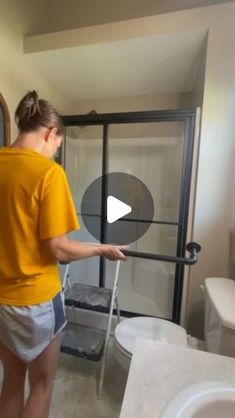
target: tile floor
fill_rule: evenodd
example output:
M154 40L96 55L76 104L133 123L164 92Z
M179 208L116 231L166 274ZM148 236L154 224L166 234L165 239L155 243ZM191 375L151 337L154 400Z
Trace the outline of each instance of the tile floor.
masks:
M55 377L54 388L49 418L118 418L119 416L127 378L127 374L120 368L115 359L112 342L112 340L108 352L107 365L102 395L102 399L98 400L96 395L97 385L97 372L100 363L92 362L61 353L60 357L59 366ZM2 367L0 362L0 385L2 380Z
M113 354L113 346L110 346L102 396L101 400L97 400L96 392L97 388L97 374L99 363L97 363L75 358L65 354L61 354L59 366L56 376L51 408L50 418L118 418L120 413L122 401L126 383L127 375L118 365Z
M112 338L108 352L107 365L102 396L101 400L97 400L96 392L97 386L97 374L99 363L83 360L61 353L60 358L59 365L55 379L54 388L50 413L50 418L118 418L119 416L127 378L127 374L120 368L115 359L113 349ZM188 340L190 347L197 349L205 350L205 343L202 341L188 335ZM2 368L0 364L0 384L2 379Z

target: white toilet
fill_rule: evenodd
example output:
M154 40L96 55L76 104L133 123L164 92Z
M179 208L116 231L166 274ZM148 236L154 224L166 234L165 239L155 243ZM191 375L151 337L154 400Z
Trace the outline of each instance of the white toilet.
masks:
M209 352L235 357L235 281L230 279L216 277L218 278L207 278L204 283L205 297L205 320L204 327L206 344Z
M119 364L127 371L129 370L131 360L135 341L137 337L153 340L163 341L182 346L183 347L187 347L187 335L184 328L169 321L157 318L147 317L135 317L133 318L129 318L122 321L116 326L115 331L114 339L115 355Z

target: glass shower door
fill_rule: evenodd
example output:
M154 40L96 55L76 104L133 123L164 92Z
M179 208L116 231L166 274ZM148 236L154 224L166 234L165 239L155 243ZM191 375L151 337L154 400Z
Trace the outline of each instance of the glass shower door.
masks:
M165 122L133 123L109 125L108 134L108 172L120 172L130 174L137 177L147 186L151 193L154 201L154 217L149 229L142 237L130 244L130 250L138 252L146 252L165 255L176 256L179 238L179 228L181 224L180 213L181 194L185 137L185 123L181 121ZM172 319L172 312L175 282L176 265L171 263L129 257L126 263L121 263L120 271L119 294L120 307L123 311ZM106 266L105 287L112 287L114 272L114 265L107 261ZM141 219L136 219L136 228L138 228L138 223ZM107 195L112 194L112 190L108 190ZM125 224L129 222L125 219Z
M102 175L102 152L103 130L103 126L71 126L66 128L66 137L64 147L64 165L71 189L80 225L80 230L69 234L71 238L86 242L98 242L87 230L83 222L83 217L91 215L89 213L81 215L81 204L83 195L87 188L93 180ZM71 263L70 268L70 279L72 283L77 283L99 286L99 279L100 259L97 257L93 257L88 260L81 260ZM97 210L97 215L101 223L101 215L99 207L96 204Z
M100 230L99 242L109 242L109 225L106 218L106 209L108 195L113 195L107 174L116 172L133 175L147 186L152 195L154 203L154 216L147 231L141 238L137 239L138 233L130 245L132 255L120 266L119 302L122 313L130 315L150 315L164 318L179 322L183 281L184 265L138 257L138 253L184 258L186 241L194 136L194 129L196 110L188 110L178 110L86 115L65 116L66 138L64 149L64 166L69 179L81 226L81 230L73 234L79 241L96 242L95 238L87 231L81 216L81 201L88 186L101 176L99 199L91 203L97 208ZM71 281L99 286L112 287L116 263L94 257L71 264ZM138 218L134 220L137 233L142 220ZM90 215L82 213L83 218ZM125 225L129 222L126 216ZM148 219L143 220L149 224ZM129 187L127 183L125 189Z

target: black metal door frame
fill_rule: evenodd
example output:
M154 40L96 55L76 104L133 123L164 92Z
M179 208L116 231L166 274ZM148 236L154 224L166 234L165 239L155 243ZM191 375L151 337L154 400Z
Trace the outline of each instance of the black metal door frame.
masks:
M191 180L195 125L196 109L185 109L181 110L164 110L135 112L81 115L63 116L65 126L78 126L99 125L103 126L102 164L102 177L103 175L102 190L101 219L101 237L100 242L105 244L106 210L106 206L105 202L107 186L105 173L108 174L108 131L109 125L118 124L157 122L174 122L181 121L185 123L184 144L183 150L182 171L180 189L180 200L178 224L178 232L176 257L182 260L185 253L187 230L189 205L190 187ZM180 317L182 298L184 267L184 262L176 263L174 293L172 313L172 322L179 323ZM105 261L102 256L100 260L99 284L102 288L105 284L104 280L105 276ZM153 258L158 259L154 255L146 253L146 258ZM168 257L163 255L162 259L169 261L175 257ZM121 311L124 314L134 316L139 314ZM136 252L131 252L131 256L136 257L141 256Z

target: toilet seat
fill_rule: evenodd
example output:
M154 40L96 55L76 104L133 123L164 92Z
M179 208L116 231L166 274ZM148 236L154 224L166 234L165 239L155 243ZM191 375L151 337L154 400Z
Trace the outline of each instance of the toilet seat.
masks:
M116 327L114 336L116 348L126 357L130 360L133 353L136 338L142 338L147 339L167 342L186 347L187 345L187 335L185 329L180 326L173 323L169 321L157 318L147 317L135 317L133 318L129 318L120 322Z

